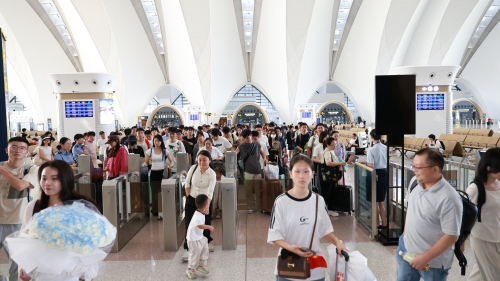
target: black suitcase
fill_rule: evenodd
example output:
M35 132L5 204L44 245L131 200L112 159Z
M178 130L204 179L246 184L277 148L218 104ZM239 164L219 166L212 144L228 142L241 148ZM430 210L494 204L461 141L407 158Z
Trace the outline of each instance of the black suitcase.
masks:
M336 183L332 185L332 189L329 195L329 202L328 206L329 210L333 210L339 212L344 212L350 215L354 211L353 206L353 187L345 185L340 185ZM342 178L345 184L345 176L342 168Z
M351 186L341 185L336 185L330 192L328 208L331 210L334 210L338 212L344 212L350 215L353 211L353 190Z

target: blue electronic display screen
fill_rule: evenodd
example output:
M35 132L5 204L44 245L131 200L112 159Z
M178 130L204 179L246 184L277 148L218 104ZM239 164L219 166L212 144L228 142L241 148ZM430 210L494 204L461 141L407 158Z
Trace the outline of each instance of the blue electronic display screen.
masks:
M190 114L190 120L197 121L195 120L199 120L200 116L199 114Z
M312 114L312 112L302 112L302 118L311 118Z
M65 114L66 118L72 118L89 117L93 117L94 110L93 107L93 101L66 101L65 104Z
M445 99L444 94L417 94L417 110L444 110L444 101Z

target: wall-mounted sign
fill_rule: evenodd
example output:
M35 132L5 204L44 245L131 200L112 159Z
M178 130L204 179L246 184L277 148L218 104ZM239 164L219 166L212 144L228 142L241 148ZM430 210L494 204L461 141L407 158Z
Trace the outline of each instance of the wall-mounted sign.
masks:
M245 113L245 116L255 116L255 113Z
M339 113L338 111L334 111L332 112L328 112L328 114L333 115L335 115Z

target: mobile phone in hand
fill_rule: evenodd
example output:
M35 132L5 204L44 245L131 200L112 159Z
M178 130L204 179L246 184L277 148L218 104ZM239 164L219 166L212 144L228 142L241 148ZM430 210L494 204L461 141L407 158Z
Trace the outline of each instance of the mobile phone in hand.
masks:
M299 249L303 252L309 252L313 254L314 255L316 255L316 252L306 247L302 247Z

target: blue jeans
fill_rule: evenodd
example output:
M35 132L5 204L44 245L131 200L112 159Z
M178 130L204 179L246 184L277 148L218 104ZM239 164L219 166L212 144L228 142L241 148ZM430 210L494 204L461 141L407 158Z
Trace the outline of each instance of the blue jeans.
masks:
M417 270L411 267L407 261L403 260L401 256L399 255L399 251L406 252L406 248L404 244L404 235L401 235L399 239L399 244L398 248L396 252L397 268L397 281L419 281L421 277L425 281L446 281L449 273L449 269L439 268L431 268L426 272L422 270Z
M290 279L285 278L277 276L276 277L276 281L289 281ZM316 281L325 281L325 278L320 278L322 279L313 280Z

